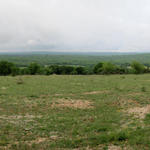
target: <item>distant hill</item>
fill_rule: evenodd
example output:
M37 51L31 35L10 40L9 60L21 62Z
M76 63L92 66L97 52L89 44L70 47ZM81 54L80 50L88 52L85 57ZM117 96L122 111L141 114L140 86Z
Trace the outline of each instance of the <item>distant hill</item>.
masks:
M88 66L92 66L98 63L99 62L105 62L103 61L111 62L115 64L122 65L127 65L133 61L135 61L135 60L147 65L150 65L150 53L96 53L98 52L92 53L75 53L57 52L22 52L18 53L0 53L0 61L4 60L15 63L16 65L21 66L25 66L32 62L36 62L42 65L49 65L53 64L62 65L77 65Z
M109 55L107 56L112 55L127 55L140 54L135 52L130 53L126 52L127 53L123 52L56 52L40 51L32 51L30 52L0 52L0 55L87 55L100 56L104 56Z

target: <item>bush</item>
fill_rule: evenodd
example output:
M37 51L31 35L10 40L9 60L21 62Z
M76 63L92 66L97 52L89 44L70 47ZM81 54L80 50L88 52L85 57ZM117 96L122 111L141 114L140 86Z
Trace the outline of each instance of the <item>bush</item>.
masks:
M39 65L36 63L31 63L28 67L29 73L32 75L39 74L40 73L40 69L41 69L40 65Z
M78 75L82 75L86 74L86 72L84 68L85 67L78 67L74 70L76 71Z
M142 92L146 92L146 88L144 87L142 87L141 90Z
M133 73L138 74L139 74L143 73L145 69L144 65L143 65L138 62L134 61L135 62L132 62L131 66L133 70Z
M53 73L51 69L49 67L45 67L44 70L44 75L51 75Z
M27 68L20 68L20 72L19 70L20 74L21 75L29 75L30 73L29 69Z
M97 74L100 74L102 71L103 63L101 62L99 63L94 67L93 72Z
M116 69L116 66L113 64L108 62L104 62L106 63L103 63L102 69L102 73L105 74L114 74Z
M10 63L6 61L1 61L0 64L0 75L10 75L11 74L14 67L15 67L13 63Z

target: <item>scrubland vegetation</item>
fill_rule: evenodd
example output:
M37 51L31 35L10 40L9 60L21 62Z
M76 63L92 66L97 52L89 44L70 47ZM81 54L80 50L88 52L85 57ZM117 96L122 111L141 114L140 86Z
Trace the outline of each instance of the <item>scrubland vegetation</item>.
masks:
M119 150L123 149L128 150L138 150L149 149L150 145L150 74L145 74L143 75L91 75L93 76L57 75L45 76L41 75L31 76L32 75L24 76L18 76L14 77L10 76L0 76L0 149L5 150L34 150L32 149L40 150L63 149L77 149L82 150L86 149Z

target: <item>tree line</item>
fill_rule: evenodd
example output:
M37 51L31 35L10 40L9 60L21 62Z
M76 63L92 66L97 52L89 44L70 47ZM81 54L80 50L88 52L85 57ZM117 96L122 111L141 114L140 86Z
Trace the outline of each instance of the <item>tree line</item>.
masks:
M26 67L19 67L17 66L13 63L5 61L0 61L0 75L13 75L11 76L20 75L50 75L54 74L61 75L77 75L96 74L102 74L100 75L107 74L137 74L146 73L150 73L150 71L149 67L145 66L142 64L136 61L134 61L128 66L120 66L113 64L109 62L101 62L95 65L94 67L90 68L85 67L81 66L74 66L64 65L56 65L42 66L37 63L32 63L30 64Z

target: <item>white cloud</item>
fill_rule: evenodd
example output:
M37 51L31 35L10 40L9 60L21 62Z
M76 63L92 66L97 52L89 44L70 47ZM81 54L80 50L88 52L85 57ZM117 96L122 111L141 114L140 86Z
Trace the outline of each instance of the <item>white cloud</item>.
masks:
M150 46L149 42L150 36L150 1L148 0L87 0L0 0L0 50L17 50L21 51L30 50L52 50L75 51L100 51L104 50L117 51L150 51Z

